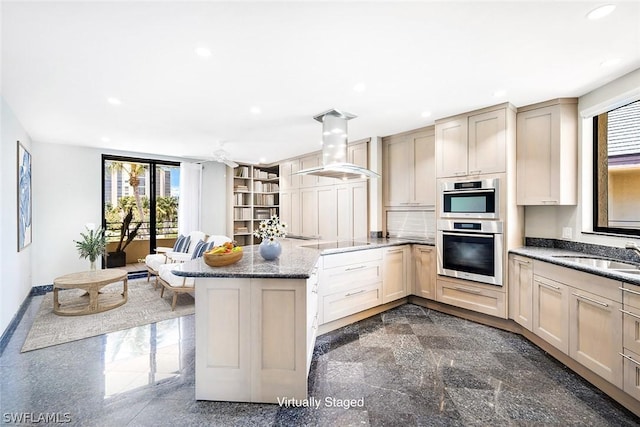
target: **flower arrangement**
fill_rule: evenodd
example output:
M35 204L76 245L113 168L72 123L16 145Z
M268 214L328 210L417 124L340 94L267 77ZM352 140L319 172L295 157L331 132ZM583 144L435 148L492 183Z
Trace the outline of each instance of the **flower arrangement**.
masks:
M287 232L287 227L286 223L280 221L277 215L275 215L268 219L261 221L258 227L253 234L255 237L260 238L264 241L267 240L271 242L277 237L285 237Z
M88 258L93 265L98 257L104 255L106 244L104 230L101 226L97 230L92 226L86 226L87 233L80 233L82 239L74 242L81 258Z

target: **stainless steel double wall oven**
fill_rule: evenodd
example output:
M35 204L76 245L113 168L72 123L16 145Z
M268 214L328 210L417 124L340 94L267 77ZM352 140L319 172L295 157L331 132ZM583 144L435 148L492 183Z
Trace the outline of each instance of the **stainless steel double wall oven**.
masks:
M503 270L503 222L500 217L500 183L498 178L462 181L442 181L440 188L440 207L437 236L438 242L438 274L446 276L475 281L493 285L502 286Z

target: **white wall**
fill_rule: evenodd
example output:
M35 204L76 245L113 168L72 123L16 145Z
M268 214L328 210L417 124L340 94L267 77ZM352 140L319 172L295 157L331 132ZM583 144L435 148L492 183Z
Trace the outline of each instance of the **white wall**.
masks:
M210 235L227 235L227 223L229 211L227 203L227 190L226 176L227 172L232 173L224 164L216 162L207 162L203 164L203 175L202 201L201 205L202 213L201 217L202 231Z
M618 247L624 247L626 241L636 240L632 237L623 237L592 233L592 193L593 189L592 180L592 117L596 115L640 98L640 68L607 84L579 98L578 109L580 115L578 133L579 142L578 153L578 206L530 206L525 208L525 233L526 237L561 238L563 226L572 228L573 234L572 240L587 243Z
M19 141L33 154L31 139L2 97L0 97L0 120L1 125L0 156L0 298L0 334L4 331L17 312L20 306L30 292L32 281L31 274L32 256L35 245L31 244L18 253L17 248L17 141ZM33 242L36 241L36 231L34 226ZM36 160L34 168L40 163Z

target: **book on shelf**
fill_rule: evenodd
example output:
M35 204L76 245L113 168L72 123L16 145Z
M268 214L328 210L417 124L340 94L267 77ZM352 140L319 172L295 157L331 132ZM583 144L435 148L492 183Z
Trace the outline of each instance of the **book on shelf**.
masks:
M234 191L238 191L243 192L243 191L245 192L249 190L249 189L247 185L239 184L234 187Z
M235 227L234 230L234 234L242 234L247 233L249 232L248 227L244 226L240 226L242 227Z
M249 176L249 166L238 166L235 170L235 176L237 177L248 178Z
M234 208L234 219L239 220L250 220L252 217L252 208L248 207L238 207Z

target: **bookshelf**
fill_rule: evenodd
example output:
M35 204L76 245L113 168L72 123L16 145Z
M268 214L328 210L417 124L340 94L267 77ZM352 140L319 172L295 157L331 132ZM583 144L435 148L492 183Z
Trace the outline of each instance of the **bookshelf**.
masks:
M233 239L241 246L261 243L260 239L253 237L253 232L258 226L261 220L269 218L274 215L279 215L279 166L269 166L240 165L234 169L233 178Z

